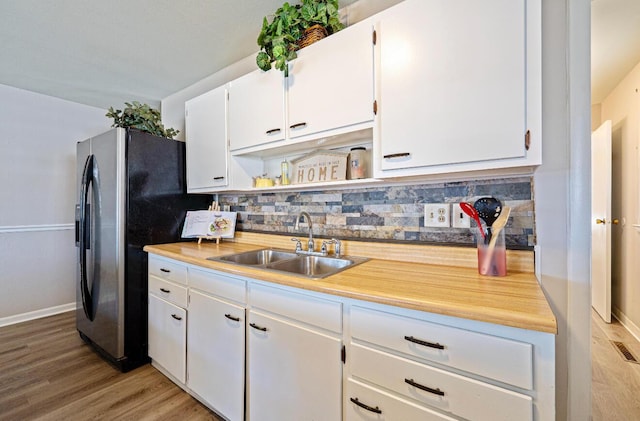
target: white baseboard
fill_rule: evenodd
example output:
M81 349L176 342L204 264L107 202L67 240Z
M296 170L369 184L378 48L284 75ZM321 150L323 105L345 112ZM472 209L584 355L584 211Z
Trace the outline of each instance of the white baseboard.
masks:
M619 309L614 307L612 311L613 316L640 342L640 328Z
M76 309L76 302L61 305L24 313L6 317L0 319L0 327L6 326L18 323L36 319L58 314Z

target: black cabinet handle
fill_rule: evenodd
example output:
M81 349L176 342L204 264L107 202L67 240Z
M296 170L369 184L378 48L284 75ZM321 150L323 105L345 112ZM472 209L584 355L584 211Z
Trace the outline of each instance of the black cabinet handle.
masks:
M386 159L390 159L406 157L410 157L411 155L411 153L407 152L405 153L399 153L384 155L383 158Z
M160 291L166 293L170 293L170 290L164 288L160 288Z
M350 401L362 408L368 411L378 414L382 414L382 411L376 406L375 408L360 402L357 398L350 398Z
M297 123L290 126L290 129L295 129L302 128L306 127L307 123L305 122L300 122L302 123Z
M171 316L175 319L179 321L182 320L182 317L177 316L176 314L172 314Z
M412 379L406 379L405 377L404 382L412 386L427 392L440 396L445 396L445 392L440 390L439 388L434 389L420 384L416 382Z
M212 178L214 179L212 180L222 180L226 178L223 176L217 176Z
M161 271L165 273L170 273L171 271L167 269L163 268L160 268L160 272Z
M241 320L239 319L241 318L232 316L229 314L225 314L224 316L228 319L233 321L238 322Z
M250 323L250 326L255 329L265 332L268 330L266 329L268 328L259 326L254 323Z
M273 129L268 130L267 129L266 134L269 135L275 134L280 132L282 130L279 128L275 128Z
M445 346L438 343L434 343L414 338L413 336L404 336L404 339L413 343L414 343L428 347L438 349L445 349Z

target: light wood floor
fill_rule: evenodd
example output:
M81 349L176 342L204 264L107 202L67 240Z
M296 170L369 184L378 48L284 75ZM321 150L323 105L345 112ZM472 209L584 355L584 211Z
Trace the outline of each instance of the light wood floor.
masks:
M102 359L80 339L75 327L75 312L68 312L63 314L0 328L0 420L215 420L220 420L210 411L148 364L125 374L120 372Z
M592 310L592 421L621 421L640 420L640 365L625 361L610 341L617 341L622 342L640 362L640 344L616 319L612 318L612 324L607 324Z

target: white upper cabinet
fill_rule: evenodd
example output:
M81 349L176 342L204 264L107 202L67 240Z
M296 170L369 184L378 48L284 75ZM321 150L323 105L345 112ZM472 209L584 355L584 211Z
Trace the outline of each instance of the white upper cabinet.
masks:
M230 150L234 151L259 145L272 143L284 140L285 136L285 99L284 78L282 72L275 70L264 72L260 70L256 70L229 83L229 128Z
M407 0L378 15L379 33L379 102L380 109L378 177L451 172L513 166L540 164L540 59L539 55L540 5L538 0ZM530 150L524 145L526 136L536 146ZM392 171L399 169L414 169L407 172Z
M206 192L214 188L218 189L229 185L228 162L228 154L226 130L226 88L222 86L190 100L185 103L185 124L187 175L187 188L190 193Z
M298 52L298 58L289 64L290 68L287 80L288 94L288 137L293 138L330 131L334 134L353 130L353 125L370 122L374 119L373 104L374 98L373 45L373 28L369 22L363 22L343 30L309 46Z

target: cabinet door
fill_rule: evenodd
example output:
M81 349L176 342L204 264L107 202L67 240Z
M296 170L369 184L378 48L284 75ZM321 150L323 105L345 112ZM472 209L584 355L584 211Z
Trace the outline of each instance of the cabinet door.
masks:
M348 126L373 120L374 116L373 110L374 88L372 27L368 22L348 28L299 51L297 59L291 63L287 80L288 90L288 111L289 137L291 138Z
M380 107L381 169L385 170L521 157L525 156L526 111L526 25L525 0L407 0L380 15Z
M233 151L283 140L285 136L284 108L285 98L283 72L273 69L271 71L265 72L258 70L252 72L229 83L229 128L230 150Z
M244 416L245 309L240 307L192 290L190 294L188 328L188 386L211 407L228 419L233 420L242 420Z
M342 385L341 341L333 337L252 311L250 311L248 332L248 397L250 417L251 421L268 420L280 421L325 420L329 421L342 419L341 403Z
M165 301L153 295L148 295L148 353L154 362L161 366L179 382L184 383L186 371L186 310Z
M186 162L187 166L187 187L189 192L198 192L198 189L205 189L215 187L223 187L228 185L228 153L226 131L226 88L222 86L186 102L185 107Z

